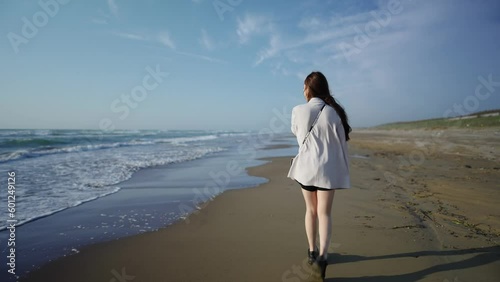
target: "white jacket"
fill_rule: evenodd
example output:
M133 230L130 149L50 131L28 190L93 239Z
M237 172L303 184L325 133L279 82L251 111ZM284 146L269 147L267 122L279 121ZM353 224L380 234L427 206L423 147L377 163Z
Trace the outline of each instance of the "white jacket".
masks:
M288 177L295 180L304 185L330 189L350 188L350 184L348 154L348 147L345 138L345 132L340 117L332 107L326 105L304 144L302 143L316 117L324 103L322 99L314 97L308 103L296 106L292 109L291 126L292 133L296 136L300 147L297 155L294 159L289 171Z

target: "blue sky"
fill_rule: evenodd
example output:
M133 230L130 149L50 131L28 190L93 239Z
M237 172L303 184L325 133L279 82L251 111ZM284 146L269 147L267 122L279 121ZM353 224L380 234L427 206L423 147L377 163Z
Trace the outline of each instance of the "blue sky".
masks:
M0 128L99 128L102 121L121 129L188 129L257 130L267 127L277 112L289 114L292 107L304 102L302 91L304 77L313 70L322 71L328 78L333 94L345 107L354 127L369 126L388 122L438 117L500 107L500 3L494 0L488 1L445 0L441 1L410 0L394 1L307 1L191 0L162 1L158 0L20 1L2 0L0 4L0 102ZM150 71L161 73L156 81Z

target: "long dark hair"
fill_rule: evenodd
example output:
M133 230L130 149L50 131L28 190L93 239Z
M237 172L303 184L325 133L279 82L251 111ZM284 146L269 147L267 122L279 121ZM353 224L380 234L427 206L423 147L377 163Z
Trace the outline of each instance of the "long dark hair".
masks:
M316 97L321 99L330 106L335 109L340 118L345 131L346 142L350 139L349 134L352 130L348 122L348 118L346 113L344 109L335 99L331 94L326 77L320 72L315 71L309 74L306 78L304 82L306 89L311 97Z

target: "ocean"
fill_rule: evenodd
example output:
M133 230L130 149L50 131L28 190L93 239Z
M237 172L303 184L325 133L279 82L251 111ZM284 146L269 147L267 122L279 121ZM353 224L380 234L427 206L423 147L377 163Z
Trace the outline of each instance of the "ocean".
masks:
M95 130L4 130L0 131L0 236L2 257L8 253L6 240L9 235L9 211L7 207L7 180L9 172L16 172L15 195L15 210L18 271L22 274L61 256L70 255L87 245L156 230L183 218L200 208L199 204L208 202L225 190L256 186L268 180L247 175L244 168L264 163L257 158L292 155L297 151L296 147L268 150L260 150L269 145L278 144L296 145L296 140L288 134L261 135L256 132L238 131L160 130L117 130L110 132ZM237 172L231 173L236 164L239 168Z
M212 154L226 150L232 145L248 138L252 132L194 131L176 130L168 131L148 130L103 132L98 130L0 130L0 174L4 180L10 171L16 172L18 183L16 189L17 204L18 209L16 213L17 225L67 209L109 194L118 192L120 188L118 184L130 178L132 174L140 169L162 165L185 162L206 157ZM4 230L7 226L6 222L0 221L0 230ZM2 209L2 217L7 219L7 209Z

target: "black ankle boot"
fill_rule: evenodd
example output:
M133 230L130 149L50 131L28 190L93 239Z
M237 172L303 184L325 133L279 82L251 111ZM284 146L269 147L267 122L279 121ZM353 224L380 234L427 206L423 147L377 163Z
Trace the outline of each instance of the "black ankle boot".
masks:
M319 253L319 251L316 247L316 250L312 251L311 252L308 248L308 261L309 265L312 265L316 260Z
M327 265L328 265L327 261L323 256L318 256L315 263L318 265L320 272L322 280L323 279L325 278L326 270Z

